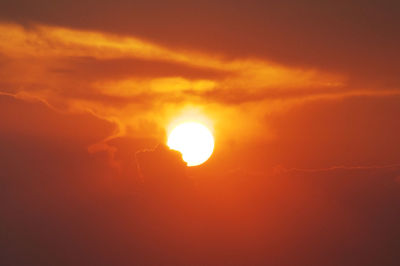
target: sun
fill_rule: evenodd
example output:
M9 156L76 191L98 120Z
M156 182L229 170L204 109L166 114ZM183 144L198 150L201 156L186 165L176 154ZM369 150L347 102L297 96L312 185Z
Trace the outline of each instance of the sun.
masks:
M185 122L175 127L169 134L167 144L170 149L178 151L182 153L182 159L186 162L188 166L196 166L201 164L208 160L211 155L212 155L214 147L214 138L211 132L207 127L202 124L195 122Z

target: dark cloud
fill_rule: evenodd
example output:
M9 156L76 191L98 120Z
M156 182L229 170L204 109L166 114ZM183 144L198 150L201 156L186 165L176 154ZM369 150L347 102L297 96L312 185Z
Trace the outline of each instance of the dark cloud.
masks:
M204 68L181 65L177 63L158 61L123 58L121 59L104 59L72 57L72 58L61 59L56 62L56 65L60 65L60 68L54 67L49 71L59 75L65 75L75 79L100 81L109 80L116 80L126 78L146 78L179 77L193 79L220 79L227 75L227 72Z
M228 89L215 88L217 89L201 92L188 90L184 93L188 96L196 96L200 99L206 99L207 101L229 105L237 105L249 103L255 103L264 101L285 100L304 100L310 98L324 97L331 98L345 96L348 91L347 87L331 88L327 89L322 87L320 88L296 88L295 90L288 88L279 88L278 86L275 88L265 88L264 90L260 90L256 92L252 92L242 88ZM363 93L368 93L368 90L364 90Z
M168 185L173 183L173 187L179 186L183 183L189 182L186 173L187 164L182 160L182 154L169 148L163 144L159 144L155 149L139 151L136 154L137 165L140 173L143 179L143 182L152 186L160 186L160 190L168 191L172 189ZM165 183L166 187L162 188Z
M356 83L394 87L400 84L395 70L399 68L399 53L397 48L400 40L397 33L399 29L398 2L390 0L377 2L371 1L367 2L358 0L321 2L312 0L275 2L269 1L220 1L216 3L175 1L162 2L158 1L119 1L111 3L104 1L88 1L76 3L61 1L55 3L43 0L33 2L20 0L18 1L2 1L0 15L3 19L27 23L31 21L54 25L68 26L76 28L91 29L122 34L133 35L167 45L205 51L206 50L234 57L241 56L262 57L286 64L313 67L350 74Z

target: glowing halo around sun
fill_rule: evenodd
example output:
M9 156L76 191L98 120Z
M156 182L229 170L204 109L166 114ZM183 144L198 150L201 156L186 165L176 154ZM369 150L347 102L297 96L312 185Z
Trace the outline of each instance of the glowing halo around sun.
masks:
M186 122L178 125L170 132L167 143L168 147L173 150L176 150L182 153L182 159L186 162L188 166L196 166L201 164L208 160L211 155L212 155L214 147L214 138L210 130L205 126L199 123L195 122Z

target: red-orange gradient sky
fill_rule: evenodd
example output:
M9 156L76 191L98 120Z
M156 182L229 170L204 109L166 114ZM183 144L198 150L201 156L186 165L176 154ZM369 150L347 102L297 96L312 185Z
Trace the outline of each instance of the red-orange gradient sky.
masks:
M399 265L400 213L400 6L396 1L318 1L310 0L288 1L181 1L141 0L91 1L2 0L0 7L0 265ZM215 138L215 152L205 164L191 168L186 167L179 154L165 147L167 127L183 117L203 119L212 128Z

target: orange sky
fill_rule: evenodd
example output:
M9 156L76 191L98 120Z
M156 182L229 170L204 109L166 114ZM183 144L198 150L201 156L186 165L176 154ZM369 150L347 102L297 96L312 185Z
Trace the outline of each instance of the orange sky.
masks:
M82 2L7 0L0 3L0 183L4 199L0 207L0 217L7 217L0 225L9 236L0 242L0 265L101 265L136 265L323 265L395 265L400 261L395 249L400 232L398 228L400 199L400 68L399 5L394 1L367 2L361 1L216 1L86 1ZM162 146L170 126L187 118L199 120L211 128L215 137L215 152L206 163L198 167L186 168L179 155Z

